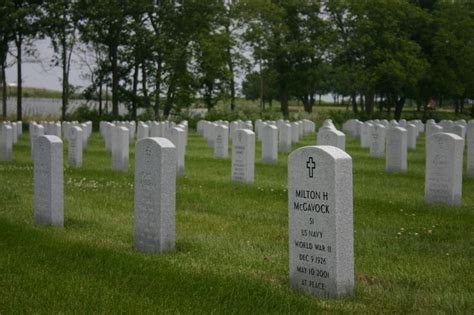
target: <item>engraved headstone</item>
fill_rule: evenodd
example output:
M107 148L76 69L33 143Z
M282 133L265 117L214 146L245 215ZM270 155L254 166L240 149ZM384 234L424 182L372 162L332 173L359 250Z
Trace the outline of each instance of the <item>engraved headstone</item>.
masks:
M309 146L298 149L290 154L288 166L289 253L289 263L290 283L293 288L319 296L340 297L352 293L354 286L353 211L352 160L348 154L338 148L331 146Z
M276 163L278 160L278 131L277 127L267 124L263 124L261 128L262 140L262 161L265 163Z
M64 197L63 193L64 189L63 176L63 142L59 137L50 135L40 136L35 140L34 161L34 220L37 225L50 225L60 227L64 227Z
M219 158L228 158L228 150L229 130L230 129L225 126L218 126L215 130L215 136L214 153L214 157Z
M369 155L372 157L384 157L385 151L385 145L386 129L383 125L379 124L375 124L371 127L370 131L369 148Z
M34 151L36 140L38 137L44 135L44 128L42 125L34 124L32 127L32 132L30 132L30 138L31 156L33 160L34 158Z
M386 172L407 172L407 129L400 127L388 127L386 135Z
M426 155L425 186L425 203L437 204L460 205L462 201L462 188L463 154L464 140L460 137L451 133L437 133L427 138Z
M234 132L234 135L232 141L232 181L237 182L248 183L250 184L254 182L255 152L255 133L247 129L239 129Z
M82 150L83 138L83 130L77 126L72 126L74 127L69 127L68 131L69 137L68 135L69 140L68 151L68 162L71 167L82 167L83 148Z
M135 152L136 152L135 165L135 194L134 201L135 205L134 214L134 246L139 251L151 253L175 250L176 233L176 148L170 140L163 138L146 138L137 142Z

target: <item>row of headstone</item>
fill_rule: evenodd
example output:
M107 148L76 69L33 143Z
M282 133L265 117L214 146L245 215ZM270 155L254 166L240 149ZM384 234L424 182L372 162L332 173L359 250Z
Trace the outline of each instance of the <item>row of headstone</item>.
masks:
M350 156L340 149L330 146L314 146L301 148L292 153L289 158L288 190L289 202L289 274L292 287L319 296L341 297L352 293L354 285L353 212L352 189L352 162ZM161 253L174 250L176 241L176 146L166 138L150 137L138 141L135 148L134 223L133 231L134 247L137 251L149 253ZM64 194L63 143L58 136L44 135L36 138L34 162L34 222L39 225L64 226ZM255 142L255 134L247 129L238 129L234 135L234 142L240 142L245 147ZM128 140L128 130L124 127L118 128ZM71 128L72 133L81 128L76 126Z
M100 132L104 140L106 149L112 152L112 169L119 171L128 171L129 167L129 146L135 139L135 134L138 141L143 139L159 137L169 139L176 147L176 169L178 176L185 176L185 157L187 141L188 127L188 121L183 121L178 124L170 121L150 121L144 122L140 121L137 123L124 121L108 122L102 121L100 124Z
M134 243L136 250L144 252L164 252L175 249L175 210L176 204L175 200L176 190L176 147L166 138L147 138L139 141L136 146L135 173ZM63 142L59 137L50 135L42 135L35 138L34 169L34 222L38 225L64 227L64 181L63 158ZM128 130L124 127L117 127L118 135L128 140ZM76 134L82 128L75 126L70 129L70 134ZM81 140L76 143L82 144Z
M298 142L303 135L315 132L315 125L313 121L306 120L291 122L283 120L273 121L263 121L259 119L255 121L255 125L250 121L216 121L212 122L203 120L199 121L197 125L197 132L206 139L209 147L213 148L215 158L228 158L229 138L234 140L235 132L242 129L254 131L258 140L262 142L262 162L271 164L276 163L278 159L278 152L290 152L292 143Z
M11 161L13 158L13 145L17 143L18 138L21 134L19 130L22 128L21 122L2 122L0 125L0 161Z
M336 128L332 121L333 120L328 119L323 122L323 126L318 130L317 139L317 145L326 145L333 146L345 151L345 134Z
M369 147L371 157L386 157L386 172L407 172L407 150L416 148L417 135L424 130L426 137L425 202L430 203L452 205L459 205L462 201L462 186L464 147L467 142L467 177L474 177L474 120L467 122L463 120L453 121L445 120L437 123L433 120L428 120L425 125L418 121L391 121L387 128L382 120L378 123L371 121L359 124L359 121L352 120L345 123L345 127L348 131L352 130L354 134L358 134L362 147ZM359 131L354 132L355 128Z

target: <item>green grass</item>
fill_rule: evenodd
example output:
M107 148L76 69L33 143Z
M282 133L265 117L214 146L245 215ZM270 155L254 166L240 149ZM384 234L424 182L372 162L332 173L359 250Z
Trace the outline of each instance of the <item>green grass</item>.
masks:
M406 175L389 174L384 171L384 159L368 158L368 152L348 137L347 150L354 160L354 210L356 286L354 296L338 300L314 297L294 292L289 288L288 269L287 186L287 154L280 154L278 165L265 165L260 162L260 145L257 145L255 185L232 184L230 180L230 160L216 160L202 138L191 132L188 143L186 161L186 176L177 180L177 251L163 255L148 255L136 252L132 249L133 198L133 168L127 173L111 172L111 155L105 151L102 139L94 133L80 169L65 168L65 229L38 227L33 224L32 203L32 167L27 134L14 146L14 162L0 162L0 313L207 313L319 313L324 312L389 313L473 313L474 306L474 179L465 177L463 183L463 205L459 207L426 206L423 201L424 181L424 138L419 138L417 150L409 152L409 171ZM315 135L305 137L298 146L314 144Z

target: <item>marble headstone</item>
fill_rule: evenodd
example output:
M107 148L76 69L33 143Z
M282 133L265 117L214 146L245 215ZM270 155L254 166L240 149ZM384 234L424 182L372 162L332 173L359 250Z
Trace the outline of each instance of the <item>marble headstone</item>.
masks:
M460 205L462 201L462 182L463 160L463 152L464 142L462 138L452 133L435 133L427 139L426 154L425 187L425 202L432 204Z
M64 210L63 155L63 142L59 137L50 135L40 136L35 140L34 161L34 220L37 225L50 225L60 227L64 227Z
M252 184L254 181L255 155L255 134L253 131L246 129L239 129L234 132L232 142L232 181L245 183Z
M176 148L170 140L163 138L145 138L137 142L135 151L136 153L135 163L134 232L134 246L136 250L149 253L158 253L175 250L176 237Z
M288 200L289 222L289 270L291 287L317 296L340 297L352 293L354 286L353 206L352 167L352 159L348 154L338 148L331 146L307 146L296 150L289 155L288 170Z

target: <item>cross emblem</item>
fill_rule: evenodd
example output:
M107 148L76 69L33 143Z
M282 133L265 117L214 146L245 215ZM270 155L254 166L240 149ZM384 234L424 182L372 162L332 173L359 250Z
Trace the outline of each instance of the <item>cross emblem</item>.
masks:
M315 166L316 168L316 164L311 156L310 158L309 156L308 162L307 160L306 166L309 172L309 177L312 178L313 178L314 172Z

